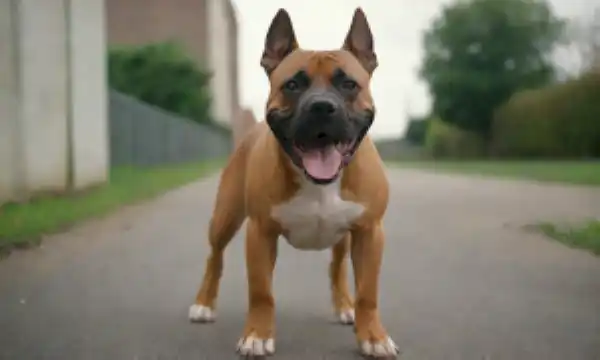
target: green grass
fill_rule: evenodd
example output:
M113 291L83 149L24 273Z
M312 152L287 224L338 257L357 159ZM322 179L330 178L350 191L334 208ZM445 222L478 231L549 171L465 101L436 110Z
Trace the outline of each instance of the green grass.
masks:
M169 189L177 187L193 181L219 168L220 162L207 162L203 163L184 164L147 168L124 167L111 169L110 180L106 185L80 193L58 196L52 196L40 197L26 203L9 203L0 207L0 252L4 253L13 248L24 247L39 243L42 235L62 230L71 225L85 219L103 215L121 206L151 198L164 192Z
M415 168L427 170L479 175L512 178L518 178L538 181L600 186L600 161L495 161L417 161L395 162L391 163L395 166L410 168Z
M543 223L538 226L541 231L549 237L561 242L570 247L588 250L596 255L600 255L600 221L596 220L590 220L578 226L569 225L561 226L549 223Z

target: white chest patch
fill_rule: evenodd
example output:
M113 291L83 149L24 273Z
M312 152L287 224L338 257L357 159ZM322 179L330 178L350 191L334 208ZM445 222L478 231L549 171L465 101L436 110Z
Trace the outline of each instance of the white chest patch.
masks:
M337 243L347 231L352 222L358 218L364 211L364 207L357 203L343 200L340 195L340 185L339 181L326 185L318 185L305 181L299 190L289 202L274 207L271 214L280 224L287 233L286 239L290 245L297 249L306 250L322 250L331 247Z

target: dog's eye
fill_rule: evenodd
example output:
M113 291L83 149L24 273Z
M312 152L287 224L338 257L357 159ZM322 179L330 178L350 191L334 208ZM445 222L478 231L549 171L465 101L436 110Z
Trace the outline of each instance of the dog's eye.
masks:
M349 80L344 80L341 85L344 90L349 91L353 91L357 89L358 87L358 83L357 85L356 81L348 79Z
M295 80L288 80L284 85L284 89L288 91L293 92L297 91L300 87L299 83Z

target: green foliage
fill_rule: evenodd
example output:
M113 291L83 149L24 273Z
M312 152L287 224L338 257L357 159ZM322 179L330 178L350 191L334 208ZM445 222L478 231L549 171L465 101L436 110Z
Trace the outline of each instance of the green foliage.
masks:
M467 0L457 1L446 7L424 36L425 54L419 75L427 82L433 98L433 112L449 123L466 130L474 131L488 138L495 108L504 103L516 91L539 87L549 83L554 77L553 67L548 56L563 33L564 23L555 17L545 0Z
M548 236L563 243L568 246L574 248L578 248L588 250L596 255L600 256L600 221L596 220L589 220L583 224L571 225L557 225L550 223L543 223L539 225L539 229Z
M415 145L422 145L424 144L428 126L430 122L427 117L410 118L408 124L408 125L404 136L406 140Z
M198 67L193 60L188 57L179 45L169 42L132 47L122 47L110 49L108 56L108 66L109 84L113 89L132 96L147 103L191 119L198 122L210 122L210 114L211 98L208 85L211 77L210 73Z
M195 181L200 177L207 175L220 168L222 164L221 159L199 163L189 163L147 168L135 167L120 167L112 168L110 172L110 179L105 186L93 188L83 193L65 194L64 196L38 197L28 202L3 204L0 208L0 256L15 247L23 247L39 243L42 235L55 232L63 229L80 221L93 217L103 215L124 205L151 198L170 189Z
M496 156L509 157L558 157L567 158L596 157L600 156L600 73L588 73L579 78L560 84L556 84L542 89L522 92L515 95L503 106L496 111L493 128L493 151Z
M481 136L469 131L462 130L439 119L432 119L430 122L426 136L425 143L425 148L429 155L435 158L454 158L461 159L482 157L486 152L485 144Z

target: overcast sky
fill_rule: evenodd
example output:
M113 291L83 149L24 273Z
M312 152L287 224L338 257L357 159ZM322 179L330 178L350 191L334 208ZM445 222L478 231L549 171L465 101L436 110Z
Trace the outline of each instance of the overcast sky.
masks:
M379 64L372 81L372 90L378 113L371 131L372 137L392 137L400 135L404 131L407 113L422 114L429 109L429 96L426 88L416 75L422 55L421 34L440 11L443 4L451 0L394 1L388 0L233 0L238 11L240 38L240 93L242 105L253 109L257 117L262 121L268 88L267 78L259 64L267 29L278 8L282 7L289 11L301 47L307 49L324 49L339 48L349 27L353 11L358 5L364 9L374 35ZM574 17L585 16L596 6L600 5L600 0L550 0L556 12L561 16Z

